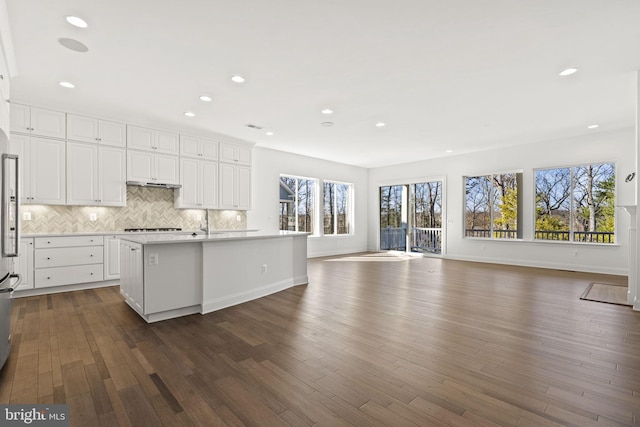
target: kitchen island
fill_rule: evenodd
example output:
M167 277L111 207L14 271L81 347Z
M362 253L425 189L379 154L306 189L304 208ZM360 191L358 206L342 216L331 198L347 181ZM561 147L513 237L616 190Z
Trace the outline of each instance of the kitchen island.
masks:
M307 233L290 232L268 233L255 231L184 235L176 234L123 236L120 243L121 277L120 281L121 293L129 305L148 322L153 322L195 313L204 314L271 294L294 286L308 283L307 270Z

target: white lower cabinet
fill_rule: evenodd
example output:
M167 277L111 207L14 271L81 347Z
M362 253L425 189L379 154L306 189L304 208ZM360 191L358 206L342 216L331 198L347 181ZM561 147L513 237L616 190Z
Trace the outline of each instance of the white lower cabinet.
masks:
M104 252L102 236L71 236L67 237L39 237L34 239L34 288L39 288L75 284L102 281L104 276L104 270L103 260Z
M114 280L120 278L120 239L116 236L104 236L104 280Z
M19 291L34 288L34 238L20 238L19 257L14 258L14 273L20 274L21 278L21 282L15 289Z
M144 288L143 265L143 254L142 245L136 243L125 241L120 241L121 267L122 273L120 283L120 291L127 303L140 314L144 314Z

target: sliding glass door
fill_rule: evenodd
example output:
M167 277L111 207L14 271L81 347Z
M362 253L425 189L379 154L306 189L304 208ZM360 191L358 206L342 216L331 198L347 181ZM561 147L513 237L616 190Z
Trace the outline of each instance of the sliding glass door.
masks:
M392 250L440 255L442 251L443 232L442 225L442 201L443 185L442 180L426 181L426 182L384 186L379 187L380 237L380 250Z
M406 251L407 212L406 207L406 188L402 185L380 187L380 250L395 250Z

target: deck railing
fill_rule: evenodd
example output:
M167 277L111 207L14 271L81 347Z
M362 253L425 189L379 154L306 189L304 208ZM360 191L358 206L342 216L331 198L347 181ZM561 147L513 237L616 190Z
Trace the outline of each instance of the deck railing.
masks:
M442 243L442 228L418 228L414 227L412 230L412 252L427 252L440 254L442 249L441 245Z
M615 233L611 232L573 232L573 241L578 242L601 243L615 243ZM535 235L535 239L546 240L553 240L570 241L570 231L544 231L536 230Z
M468 237L494 238L501 239L517 239L517 230L500 230L478 229L466 229L465 232L465 236Z
M406 251L406 228L404 227L399 228L395 227L387 227L380 230L380 250L395 250Z
M578 242L601 243L615 243L615 233L611 232L573 232L573 241ZM492 230L484 229L468 229L464 231L466 237L473 237L507 239L513 239L517 238L517 230ZM558 231L536 230L534 239L539 240L570 241L571 231Z
M441 253L442 235L442 229L438 228L419 228L415 227L411 229L411 251L416 252ZM398 228L390 227L381 229L380 240L380 250L394 250L405 251L407 238L405 227Z

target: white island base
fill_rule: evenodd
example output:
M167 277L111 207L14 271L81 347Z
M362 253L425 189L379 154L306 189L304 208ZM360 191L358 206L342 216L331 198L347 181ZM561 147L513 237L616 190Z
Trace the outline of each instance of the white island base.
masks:
M278 234L265 234L239 233L204 236L173 235L169 236L141 236L123 237L121 241L121 293L129 305L148 323L196 313L204 314L271 294L294 286L308 283L307 270L307 233L284 233Z

